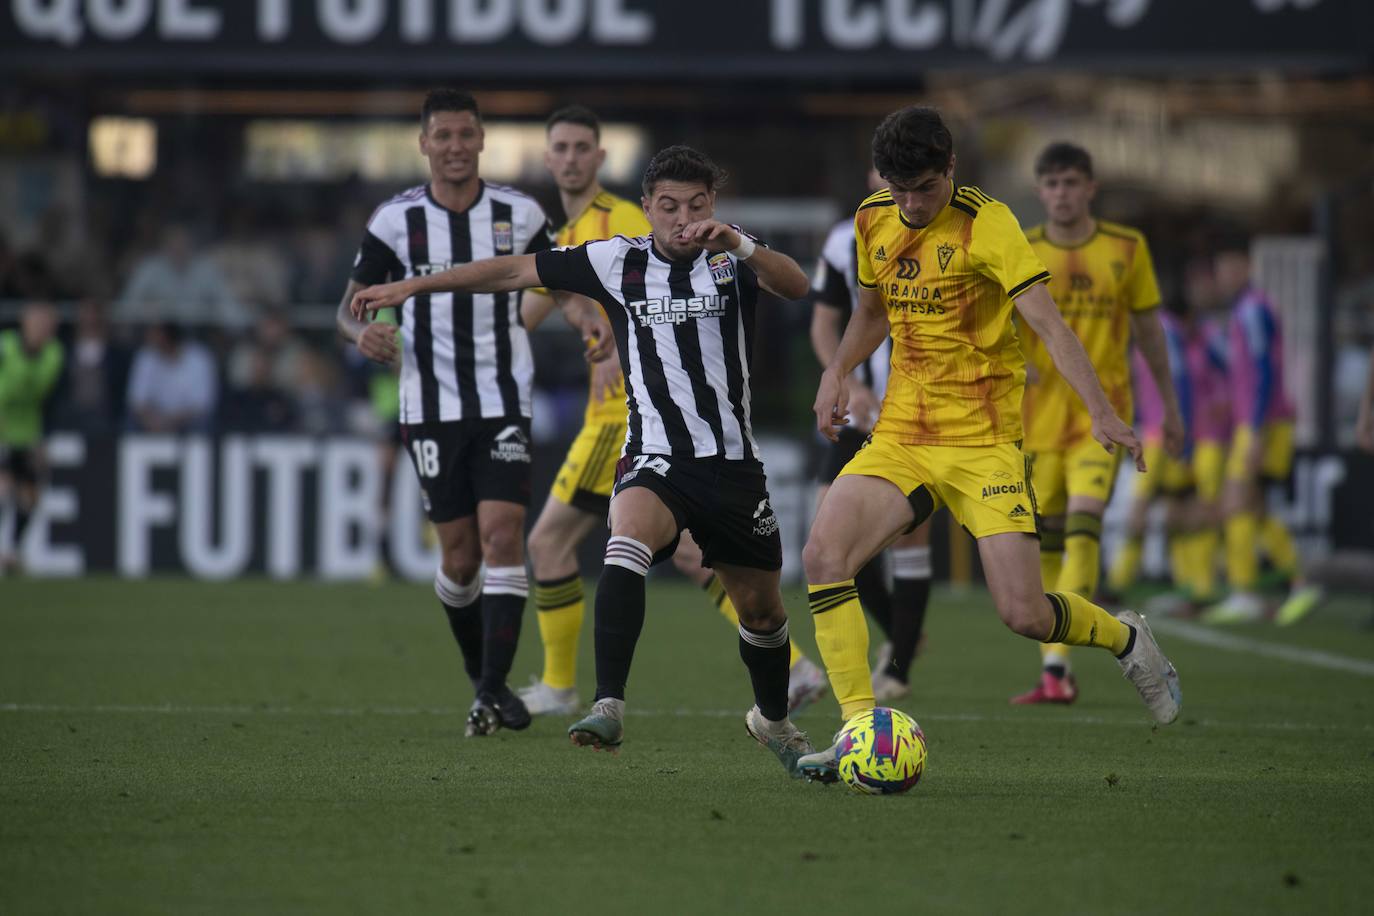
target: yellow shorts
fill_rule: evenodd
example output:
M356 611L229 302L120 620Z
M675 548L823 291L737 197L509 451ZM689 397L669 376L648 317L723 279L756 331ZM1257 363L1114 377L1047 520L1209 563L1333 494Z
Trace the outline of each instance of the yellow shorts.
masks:
M1226 457L1225 447L1222 443L1213 441L1196 443L1192 458L1193 475L1199 499L1207 503L1215 502L1220 496L1225 473Z
M1069 497L1082 496L1107 502L1110 498L1119 464L1120 449L1111 455L1094 439L1088 437L1069 448L1062 450L1032 452L1027 454L1031 468L1031 482L1042 516L1051 517L1066 514Z
M1294 452L1294 432L1292 421L1280 420L1265 423L1259 430L1262 446L1259 474L1260 479L1278 482L1286 480L1291 472ZM1256 435L1254 428L1247 425L1240 425L1235 430L1226 464L1225 479L1243 481L1247 479L1246 458Z
M910 498L923 488L933 502L932 511L946 505L952 514L975 538L1010 532L1037 534L1037 509L1029 478L1028 461L1015 443L984 446L901 445L886 437L873 436L843 468L839 476L855 475L876 477L891 482Z
M626 438L626 423L586 424L574 440L556 477L551 492L552 497L563 503L594 514L603 515L608 511L610 497L615 480L615 468Z

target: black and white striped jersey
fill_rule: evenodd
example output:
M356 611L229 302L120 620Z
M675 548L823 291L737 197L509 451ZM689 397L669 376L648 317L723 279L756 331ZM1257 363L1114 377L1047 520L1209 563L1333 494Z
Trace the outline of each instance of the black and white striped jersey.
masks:
M400 422L406 424L479 418L530 417L533 362L527 336L519 320L520 293L466 294L448 292L416 296L404 302L399 315L403 355L400 382ZM355 264L353 279L366 285L442 271L452 266L495 256L541 251L551 247L555 232L537 202L515 189L483 182L476 201L464 212L451 211L434 200L428 185L413 188L383 203L371 216Z
M845 325L858 305L858 277L854 223L852 219L846 219L836 224L828 234L818 261L812 285L812 296L830 306L843 310ZM872 390L880 401L884 395L890 370L892 339L888 335L867 359L855 368L855 376Z
M750 426L750 372L758 280L753 269L730 254L700 252L693 260L667 261L653 245L652 236L634 238L618 237L540 253L536 260L541 282L548 287L582 294L601 302L613 327L624 376L629 410L625 455L656 454L698 458L756 459L760 456Z

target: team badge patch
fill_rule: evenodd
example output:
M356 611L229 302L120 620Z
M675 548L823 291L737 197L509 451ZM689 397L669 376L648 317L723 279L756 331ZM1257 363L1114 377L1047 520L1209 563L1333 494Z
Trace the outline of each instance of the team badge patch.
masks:
M937 247L937 253L939 266L941 273L944 273L950 262L955 251L954 247L948 243L944 243Z
M722 252L711 256L708 260L708 265L715 283L721 285L732 283L735 278L735 272L732 260L728 254Z
M493 244L495 251L502 254L509 254L513 252L513 227L510 221L497 221L492 223Z

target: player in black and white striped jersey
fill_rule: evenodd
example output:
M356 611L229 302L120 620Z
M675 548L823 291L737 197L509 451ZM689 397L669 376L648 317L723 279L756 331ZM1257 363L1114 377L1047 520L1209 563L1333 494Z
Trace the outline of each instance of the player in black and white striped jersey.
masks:
M910 670L923 629L931 582L930 525L929 518L911 532L901 535L888 550L873 557L854 578L861 604L883 631L886 638L872 673L872 685L878 702L890 702L909 694ZM834 226L824 242L813 281L812 346L823 369L830 363L840 343L843 330L858 303L858 275L854 221L849 217ZM841 470L863 445L878 415L890 369L891 339L887 339L852 372L849 384L851 424L840 429L837 442L827 443L818 473L817 507ZM874 169L869 169L869 191L881 190L885 185ZM883 556L891 557L892 585L889 593Z
M484 182L478 174L484 135L477 103L469 94L438 89L427 96L421 115L420 149L429 161L431 181L387 200L370 217L339 314L339 328L369 358L388 364L401 357L400 418L403 442L419 476L428 513L438 535L443 558L434 583L477 694L466 733L486 735L500 727L525 728L530 715L506 684L528 591L524 562L524 521L530 494L530 426L533 365L527 338L519 320L521 287L492 294L426 293L405 300L398 325L362 323L347 308L357 290L388 280L433 275L458 264L549 249L554 232L538 203L514 189ZM609 337L609 330L594 303L565 297L561 303L570 321L588 337Z
M414 294L444 290L505 290L540 285L587 295L603 304L610 318L625 379L629 412L628 431L610 511L611 534L596 597L597 696L590 715L569 729L574 744L615 750L622 740L625 684L645 612L645 576L651 564L671 556L682 529L689 529L736 607L740 621L740 654L750 672L756 704L745 717L750 734L779 756L791 776L810 742L787 718L789 638L779 587L781 544L750 422L750 355L754 333L754 312L760 286L788 299L802 298L808 289L807 277L790 257L768 249L742 231L713 220L715 192L724 175L706 156L680 145L658 152L643 177L643 206L654 232L643 238L616 237L568 249L477 263L439 274L360 291L354 300L354 314L394 306Z

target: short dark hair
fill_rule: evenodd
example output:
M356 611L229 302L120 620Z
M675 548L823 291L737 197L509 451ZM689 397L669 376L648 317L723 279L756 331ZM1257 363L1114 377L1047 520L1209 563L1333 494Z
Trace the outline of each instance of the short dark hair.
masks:
M652 197L655 186L662 181L699 182L705 185L708 192L716 190L725 184L728 178L727 173L716 165L710 158L696 150L684 145L674 145L661 150L653 156L643 175L642 188L645 197Z
M880 124L874 134L872 144L873 165L885 180L909 181L931 171L945 173L953 161L953 140L938 111L927 106L911 106L891 113Z
M586 127L592 130L599 143L600 137L600 122L596 114L590 109L584 106L575 104L560 108L550 115L546 122L546 133L559 123L569 123Z
M455 89L442 88L430 90L426 95L421 112L421 129L427 129L431 117L435 112L444 111L458 112L469 111L480 121L481 117L478 103L470 93Z
M1241 226L1234 224L1226 223L1217 227L1213 232L1213 249L1216 254L1231 253L1250 255L1252 239L1251 234Z
M1056 172L1068 170L1079 170L1091 180L1094 176L1092 158L1086 149L1066 141L1057 141L1046 146L1038 156L1035 163L1035 175L1039 177Z

